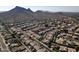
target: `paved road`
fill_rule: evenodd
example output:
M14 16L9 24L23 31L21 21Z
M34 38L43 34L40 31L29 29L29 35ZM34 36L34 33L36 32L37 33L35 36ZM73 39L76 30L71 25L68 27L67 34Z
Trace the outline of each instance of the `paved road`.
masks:
M0 32L0 42L2 47L2 51L5 52L9 52L9 51L5 43L5 41L2 35L1 34Z

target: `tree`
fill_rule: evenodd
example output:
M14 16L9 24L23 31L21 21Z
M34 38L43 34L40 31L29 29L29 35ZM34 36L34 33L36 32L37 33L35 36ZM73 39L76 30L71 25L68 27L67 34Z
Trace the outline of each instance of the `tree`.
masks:
M79 51L79 45L77 46L75 46L76 51Z
M55 47L54 46L53 51L59 52L59 48L61 47Z

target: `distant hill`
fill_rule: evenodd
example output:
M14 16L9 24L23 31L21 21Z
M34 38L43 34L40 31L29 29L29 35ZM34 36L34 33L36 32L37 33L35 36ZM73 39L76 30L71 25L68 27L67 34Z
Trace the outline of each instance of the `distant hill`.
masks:
M30 8L26 9L22 7L16 6L16 7L8 11L0 13L0 20L6 22L9 21L7 22L12 22L16 21L20 20L18 21L25 20L32 17L33 12ZM5 20L6 21L4 21L4 20Z
M79 16L79 12L61 12L65 15L70 16Z
M10 12L22 13L32 13L33 12L30 8L26 9L22 7L16 6L15 8L9 11Z
M0 15L0 20L4 22L17 22L26 21L33 20L31 21L36 20L40 20L52 18L52 16L56 16L55 17L58 15L59 17L59 15L72 16L79 16L79 12L55 12L43 11L39 10L35 12L33 12L29 7L28 9L18 6L16 6L16 7L10 10L5 12L1 12Z
M30 9L31 8L26 9L22 7L16 6L16 7L8 11L1 13L0 15L13 14L22 13L24 13L29 14L34 12Z

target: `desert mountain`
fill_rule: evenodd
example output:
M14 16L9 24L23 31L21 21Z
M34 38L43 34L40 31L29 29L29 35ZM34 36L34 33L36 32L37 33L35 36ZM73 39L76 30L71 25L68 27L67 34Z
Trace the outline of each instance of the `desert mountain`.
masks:
M28 9L18 6L17 6L12 9L8 11L0 13L0 20L4 22L17 22L26 21L33 20L31 21L35 20L39 20L48 19L54 17L56 17L60 15L63 16L61 15L70 16L79 16L79 12L47 12L46 10L46 12L39 10L35 12L33 12L29 7Z

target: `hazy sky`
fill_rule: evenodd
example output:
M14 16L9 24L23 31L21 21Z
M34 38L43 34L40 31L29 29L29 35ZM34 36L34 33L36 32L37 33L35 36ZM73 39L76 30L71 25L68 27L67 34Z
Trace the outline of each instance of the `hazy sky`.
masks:
M25 9L29 8L34 11L39 10L47 11L56 12L79 12L79 6L20 6L25 8L27 8ZM0 6L0 11L7 11L15 7L16 6Z

